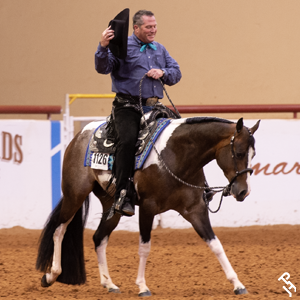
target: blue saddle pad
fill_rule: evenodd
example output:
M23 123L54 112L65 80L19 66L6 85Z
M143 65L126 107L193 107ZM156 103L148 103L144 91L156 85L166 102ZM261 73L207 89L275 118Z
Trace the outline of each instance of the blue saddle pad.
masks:
M112 170L113 165L114 161L114 154L101 153L90 150L90 142L87 147L84 163L84 167L90 167L95 169L108 170ZM161 118L157 120L157 126L151 138L145 147L142 153L135 157L135 170L141 169L145 162L153 147L152 142L155 143L155 142L163 130L168 126L172 119ZM95 129L95 133L99 127L107 125L103 123Z

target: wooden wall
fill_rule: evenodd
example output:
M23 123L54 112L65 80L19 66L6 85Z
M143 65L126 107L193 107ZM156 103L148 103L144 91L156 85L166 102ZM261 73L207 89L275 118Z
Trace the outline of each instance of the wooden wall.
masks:
M180 64L183 77L180 83L166 89L176 105L194 104L298 104L300 97L300 40L298 31L300 27L300 0L191 0L187 1L169 0L153 0L149 2L130 0L126 1L80 0L0 0L0 84L1 88L0 105L65 105L65 93L111 93L111 77L98 74L94 68L94 55L102 32L113 17L124 8L130 8L130 35L133 14L140 9L152 10L155 14L158 24L157 41L163 43L171 54ZM76 100L71 107L71 114L76 115L109 115L111 107L111 98L102 100ZM243 115L247 118L270 117L291 118L292 114ZM10 118L10 115L1 115L0 118ZM21 115L22 118L33 117ZM45 118L43 115L34 118ZM52 116L59 119L63 116Z

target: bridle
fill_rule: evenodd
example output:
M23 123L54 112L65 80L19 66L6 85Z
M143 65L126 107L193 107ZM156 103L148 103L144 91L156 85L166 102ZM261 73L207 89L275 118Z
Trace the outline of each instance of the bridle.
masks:
M235 132L231 139L230 144L231 152L234 165L235 169L235 175L231 180L229 184L223 188L218 208L214 211L210 209L209 204L210 200L207 199L205 193L203 195L204 200L208 209L211 213L215 213L219 211L224 197L230 196L230 191L233 184L238 177L244 174L249 172L251 176L253 172L253 168L246 168L240 171L238 171L237 162L237 157L234 150L234 143L237 132L236 130ZM250 139L253 135L249 128L246 127L249 133L249 134Z
M234 151L234 143L235 137L237 132L235 131L234 135L232 136L231 141L230 143L232 156L235 168L236 175L235 173L235 175L230 182L229 184L230 188L234 182L237 178L239 176L243 174L249 172L251 176L253 172L253 169L251 168L245 168L244 170L240 171L238 171L237 163L236 160L237 158ZM251 138L253 136L252 133L249 128L246 127L249 133L249 137Z
M237 177L243 174L249 172L251 176L254 170L251 168L246 168L242 171L238 171L237 162L237 158L235 154L234 147L234 143L237 132L236 130L234 134L231 138L230 144L232 157L233 159L235 170L235 176L233 177L228 185L224 187L218 186L217 187L201 186L194 185L186 182L175 175L164 162L153 141L151 137L150 140L159 160L168 173L174 178L181 183L192 188L201 189L207 191L211 191L215 193L222 192L221 198L217 210L213 211L209 208L209 202L212 200L208 200L205 193L203 193L203 198L208 209L211 213L215 213L219 211L224 197L229 196L231 188ZM140 107L140 111L145 120L145 118L142 106L142 83L147 73L146 73L140 81L139 89L140 95L139 103ZM170 102L174 108L177 113L179 117L181 117L178 111L167 93L161 80L159 79L160 83L161 83L166 94ZM248 131L251 139L253 135L249 128L246 127ZM145 123L147 128L149 132L151 132L146 121Z

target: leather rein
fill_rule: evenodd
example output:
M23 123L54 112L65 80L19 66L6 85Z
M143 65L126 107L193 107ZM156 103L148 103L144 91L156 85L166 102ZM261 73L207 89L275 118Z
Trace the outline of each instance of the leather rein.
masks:
M222 192L218 208L214 211L210 209L209 204L211 200L207 200L206 193L203 193L203 198L208 209L211 213L215 213L219 211L224 197L229 196L230 194L231 187L234 182L237 178L239 176L243 174L249 172L251 176L254 170L251 168L246 168L242 171L238 171L235 152L234 151L234 142L237 131L236 130L233 136L232 136L230 144L231 148L231 152L234 163L236 173L234 177L233 177L228 185L224 187L220 186L213 187L205 186L199 186L188 183L176 176L169 168L164 162L153 141L151 137L150 140L159 160L171 176L181 183L192 188L207 190L211 191L215 193ZM139 90L140 94L139 101L140 110L144 120L146 120L142 106L142 84L143 80L147 74L147 72L140 81ZM159 77L158 81L159 80L166 94L168 99L174 108L179 118L181 117L178 111L168 95L161 79ZM251 138L252 134L249 128L247 128L247 129ZM147 130L150 132L147 122L145 121Z
M238 171L237 163L236 160L236 156L234 150L234 143L235 137L237 132L235 131L234 135L232 136L230 144L231 150L231 152L235 168L235 172L236 172L235 176L233 177L228 185L224 187L219 204L218 208L214 211L211 210L209 206L209 202L210 202L206 197L205 192L203 195L204 200L208 209L211 213L215 213L219 211L220 210L224 195L225 197L230 195L230 193L231 187L237 178L239 176L245 173L250 173L251 176L253 172L253 169L251 168L246 168L241 171ZM253 136L249 128L247 128L250 137L252 137ZM210 189L209 186L208 189Z

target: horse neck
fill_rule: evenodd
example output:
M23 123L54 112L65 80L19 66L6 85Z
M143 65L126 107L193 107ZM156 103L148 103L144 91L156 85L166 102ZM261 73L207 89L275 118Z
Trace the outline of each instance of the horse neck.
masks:
M235 129L235 124L230 124L218 122L207 122L209 123L193 124L186 125L182 134L182 138L188 148L193 150L189 152L189 159L192 165L198 168L202 168L204 166L208 163L216 158L216 154L219 149L229 144L231 138L234 133Z

